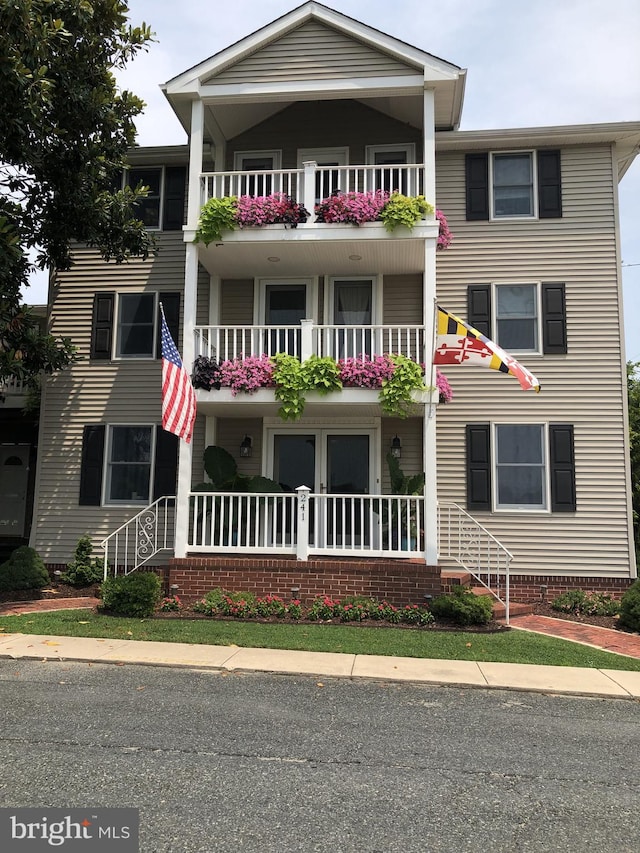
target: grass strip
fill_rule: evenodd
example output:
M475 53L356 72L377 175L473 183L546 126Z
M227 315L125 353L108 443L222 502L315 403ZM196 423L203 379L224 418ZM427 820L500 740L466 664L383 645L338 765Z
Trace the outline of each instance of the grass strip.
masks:
M99 615L87 610L70 610L0 617L0 632L132 640L195 643L249 647L456 660L505 662L640 671L640 661L568 641L517 630L499 633L443 632L430 629L408 629L392 627L357 627L340 624L290 624L178 619L131 619Z

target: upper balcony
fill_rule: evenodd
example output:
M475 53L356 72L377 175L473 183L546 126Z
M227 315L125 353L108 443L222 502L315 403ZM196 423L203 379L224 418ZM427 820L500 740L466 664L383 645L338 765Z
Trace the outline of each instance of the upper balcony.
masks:
M390 231L379 217L382 200L396 191L409 198L424 197L425 167L421 164L356 165L320 165L315 161L307 161L298 169L241 170L203 173L200 177L201 205L215 199L234 197L243 201L234 230L225 230L207 245L200 244L199 259L212 274L224 276L253 276L259 269L277 269L278 275L316 274L320 268L337 274L354 273L354 260L362 260L361 269L378 273L399 274L422 271L424 267L424 240L437 238L439 226L434 213L430 211L411 228L402 225ZM256 210L249 200L281 195L286 196L306 211L307 215L291 217L291 210L282 215L258 211L256 215L246 215L246 209ZM338 192L350 200L348 214L333 211L325 212L317 209Z
M9 409L24 408L27 401L27 388L23 382L14 378L10 378L0 384L0 408Z

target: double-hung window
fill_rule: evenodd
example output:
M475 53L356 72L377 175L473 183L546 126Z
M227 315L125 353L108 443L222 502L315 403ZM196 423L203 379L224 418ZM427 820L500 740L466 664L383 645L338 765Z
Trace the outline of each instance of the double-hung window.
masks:
M497 331L497 342L500 346L508 351L529 352L539 352L539 286L535 284L501 284L495 286L495 323Z
M154 229L161 228L161 201L163 177L163 170L161 166L156 168L132 168L127 173L127 184L134 189L141 185L148 188L147 195L136 204L136 214L142 221L147 228Z
M128 294L120 293L118 297L118 308L116 346L116 358L153 358L155 354L155 343L157 307L157 293L132 293Z
M521 218L534 217L536 208L535 191L535 162L532 152L520 152L516 153L497 153L492 155L492 218Z
M547 510L548 500L545 427L539 424L496 424L494 428L495 444L495 493L494 504L496 509L512 509Z
M159 306L161 302L170 335L179 347L180 294L176 292L159 291L109 292L99 291L94 296L90 358L106 360L152 359L160 357Z
M186 166L159 166L133 167L125 171L124 180L126 185L134 189L141 185L147 188L147 194L137 202L135 209L136 215L149 230L178 231L182 229L185 217Z
M110 425L108 431L104 504L126 504L139 503L145 505L149 503L152 487L151 479L152 469L154 428L149 425Z

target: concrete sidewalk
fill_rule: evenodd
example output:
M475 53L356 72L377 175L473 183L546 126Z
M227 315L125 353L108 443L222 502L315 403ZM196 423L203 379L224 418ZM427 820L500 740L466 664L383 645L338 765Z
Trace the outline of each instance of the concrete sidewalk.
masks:
M467 687L497 688L571 695L634 699L640 698L640 672L486 662L476 662L280 650L174 643L15 634L0 635L0 658L90 662L101 663L175 666L231 672L260 672L310 675L318 677L345 677Z

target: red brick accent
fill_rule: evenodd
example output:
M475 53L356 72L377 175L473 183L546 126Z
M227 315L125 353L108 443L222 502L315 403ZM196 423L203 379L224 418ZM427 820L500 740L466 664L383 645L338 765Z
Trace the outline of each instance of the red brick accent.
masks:
M607 594L619 599L634 581L634 579L624 578L565 577L525 575L512 575L510 579L511 598L515 601L530 602L545 600L550 601L562 593L572 589L580 589L586 592L595 592Z
M293 595L292 589L299 588L297 595L302 601L308 601L319 595L329 595L336 598L351 595L360 595L384 599L394 604L423 603L425 595L437 596L440 592L440 574L438 566L427 566L423 561L405 560L311 559L303 563L292 558L254 557L245 558L208 557L190 557L170 560L168 586L177 584L179 596L188 600L199 597L218 586L233 591L250 591L259 596L274 594L289 600Z

